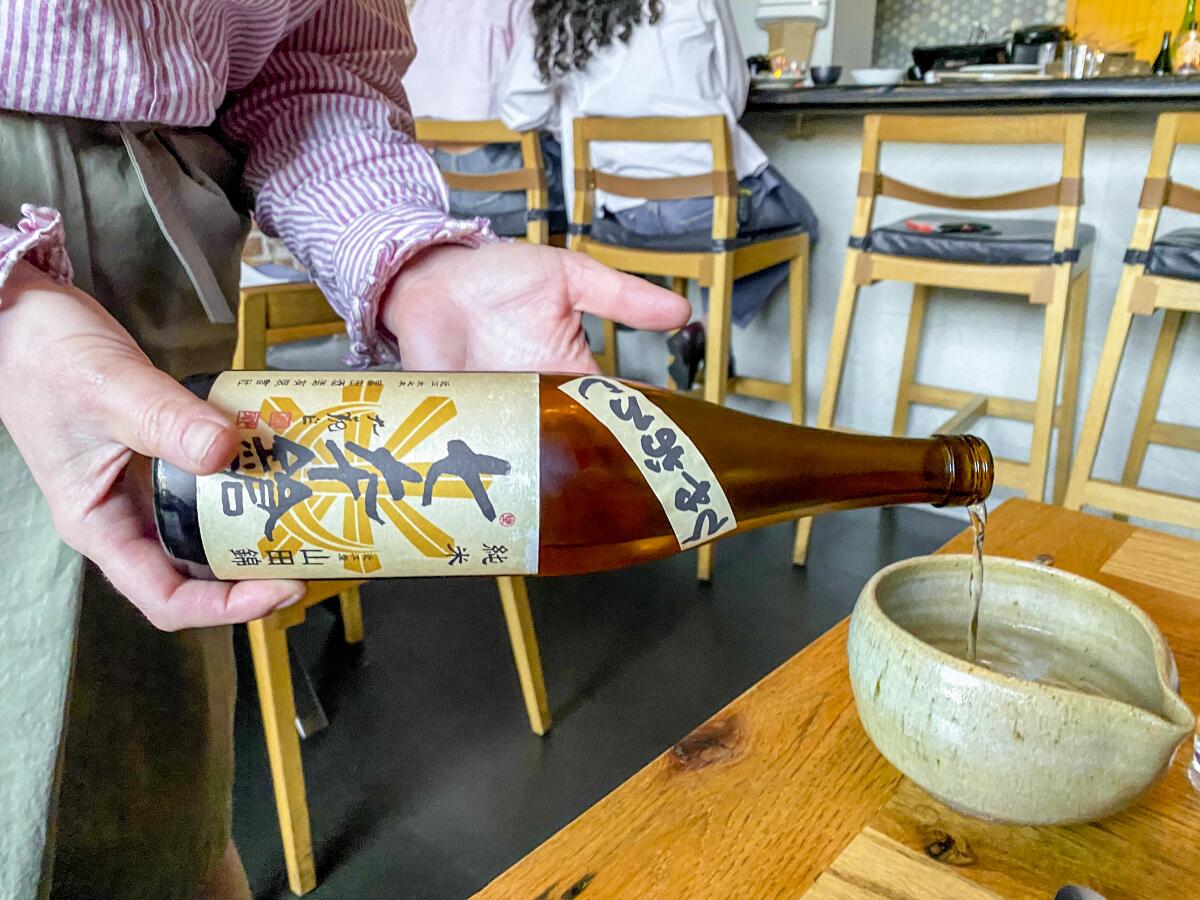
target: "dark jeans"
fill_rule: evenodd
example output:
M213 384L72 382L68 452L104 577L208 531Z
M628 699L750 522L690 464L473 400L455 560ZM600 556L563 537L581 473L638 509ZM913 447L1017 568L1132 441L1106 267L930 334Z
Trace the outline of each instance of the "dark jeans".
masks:
M482 216L491 219L495 232L507 236L524 235L526 225L526 195L524 191L489 192L451 190L450 195L450 214L460 217ZM432 152L433 159L443 171L470 174L485 174L518 170L523 167L520 145L495 142L462 154L456 154L435 148ZM566 216L563 189L561 144L552 136L543 132L540 139L549 197L549 215L552 233L565 231Z
M761 173L741 180L738 207L738 237L749 239L783 229L799 229L807 233L813 244L818 238L818 225L816 216L806 199L771 166ZM709 246L712 225L713 199L700 197L680 200L650 201L628 209L606 214L632 236L677 238L680 249L696 249ZM780 265L739 279L735 282L732 303L732 318L735 325L744 326L757 316L775 289L787 279L787 265ZM654 241L655 247L668 247L669 243Z

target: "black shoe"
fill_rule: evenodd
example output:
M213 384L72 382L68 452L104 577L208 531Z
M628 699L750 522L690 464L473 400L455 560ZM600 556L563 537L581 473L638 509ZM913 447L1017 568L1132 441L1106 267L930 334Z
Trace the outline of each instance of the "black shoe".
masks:
M689 391L694 387L698 370L704 358L706 345L705 331L702 323L697 321L687 325L667 339L667 345L670 355L668 371L678 390Z

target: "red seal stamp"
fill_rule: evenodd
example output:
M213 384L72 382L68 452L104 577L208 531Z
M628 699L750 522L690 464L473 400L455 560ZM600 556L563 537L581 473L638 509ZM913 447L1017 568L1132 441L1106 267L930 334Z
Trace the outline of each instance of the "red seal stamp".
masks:
M259 420L259 415L258 411L242 410L237 412L236 421L237 427L243 429L253 429L257 427Z
M270 428L277 432L283 431L290 427L292 420L292 413L285 411L277 410L270 413L268 423Z
M516 518L514 514L510 512L505 512L499 518L500 524L507 527L510 527L516 523Z

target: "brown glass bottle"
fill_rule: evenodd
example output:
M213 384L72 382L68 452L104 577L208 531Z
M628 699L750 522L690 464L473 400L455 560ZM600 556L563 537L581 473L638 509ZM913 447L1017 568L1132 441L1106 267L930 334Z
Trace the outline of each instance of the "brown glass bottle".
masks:
M988 446L973 436L940 436L924 439L875 437L794 426L738 412L685 395L606 378L590 388L592 397L608 398L606 388L628 392L612 395L615 401L633 394L657 407L655 427L666 422L690 439L720 485L736 520L735 533L805 514L863 507L915 503L964 506L982 501L990 492L994 472ZM681 539L673 528L661 499L654 493L639 461L593 413L559 386L577 384L577 375L541 375L534 385L530 376L496 374L488 380L521 379L521 390L536 390L540 430L538 453L540 520L537 536L536 574L559 575L605 570L681 553ZM198 574L209 574L196 508L196 479L162 461L155 461L156 511L166 552ZM290 573L257 565L245 577L276 577ZM211 378L189 380L189 387L205 398L213 382ZM419 503L419 483L408 502ZM327 577L348 577L342 571ZM459 574L448 566L445 575Z

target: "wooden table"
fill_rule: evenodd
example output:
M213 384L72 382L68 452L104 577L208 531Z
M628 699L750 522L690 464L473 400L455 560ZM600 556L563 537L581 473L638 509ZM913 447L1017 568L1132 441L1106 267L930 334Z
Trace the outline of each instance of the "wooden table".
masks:
M845 651L848 621L844 621L672 747L479 893L484 898L735 898L913 898L1050 897L1065 883L1088 884L1112 900L1125 897L1186 898L1200 896L1200 796L1185 778L1190 746L1185 743L1164 780L1123 813L1097 823L1060 827L1022 827L991 824L951 812L897 772L873 747L860 725L851 693ZM995 510L988 525L988 554L1029 560L1047 553L1057 566L1107 584L1141 606L1160 626L1177 656L1184 699L1200 709L1200 543L1023 500L1011 500ZM953 539L941 552L967 552L966 534Z

